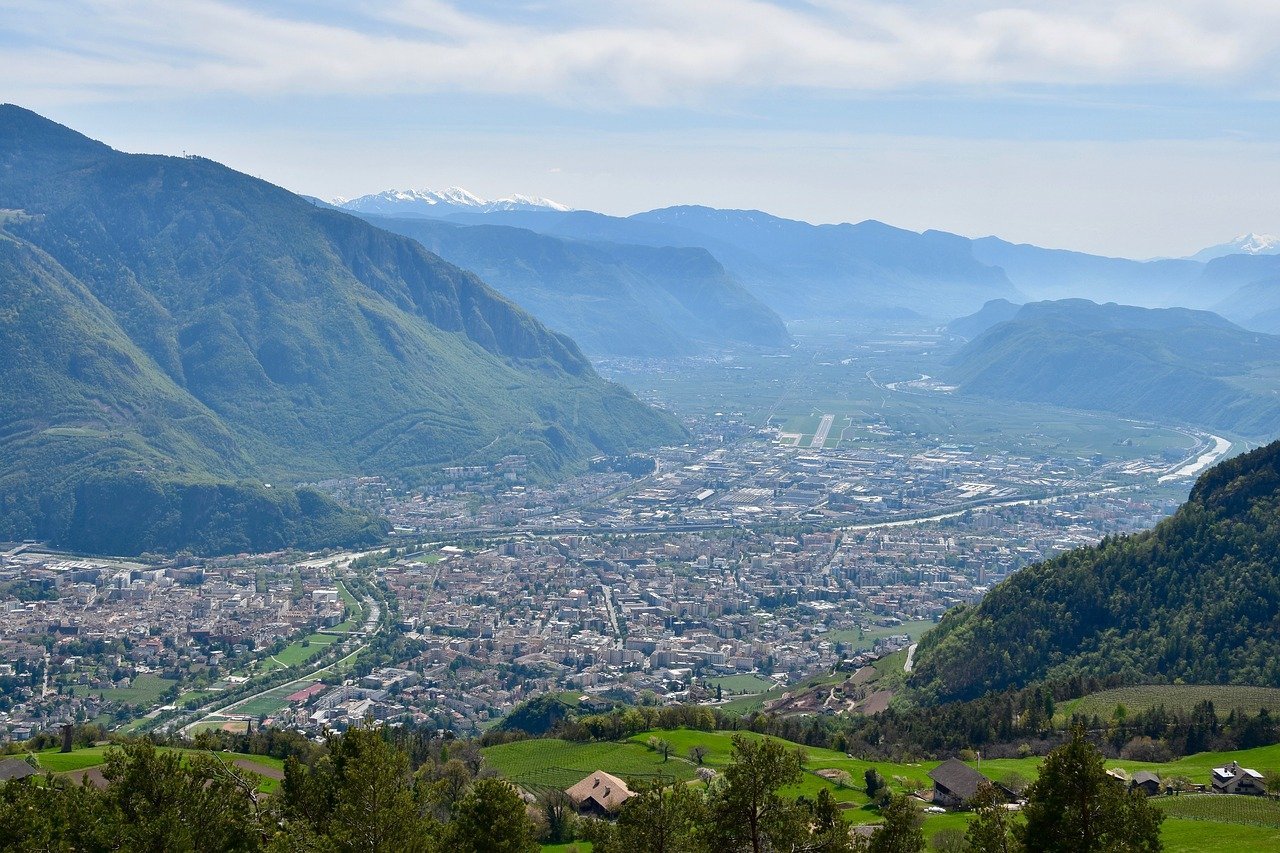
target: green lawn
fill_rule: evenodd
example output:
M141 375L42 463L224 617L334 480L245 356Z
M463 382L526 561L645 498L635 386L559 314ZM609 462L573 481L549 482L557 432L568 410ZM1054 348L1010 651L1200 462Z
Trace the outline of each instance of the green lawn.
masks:
M304 638L308 645L303 645L303 640L295 641L273 656L278 661L285 666L290 667L302 664L315 658L324 652L330 644L331 644L340 638L327 634L313 633Z
M855 650L865 650L873 648L875 640L886 637L906 634L916 640L937 623L930 620L917 620L905 622L895 627L874 626L860 631L856 629L845 629L828 632L821 638L833 643L841 642Z
M536 788L540 787L567 788L596 770L604 770L623 778L648 778L665 777L686 780L695 778L695 766L677 757L684 753L673 750L669 760L664 762L661 755L636 742L576 743L555 739L536 739L485 748L483 752L486 764L502 775L523 786Z
M725 694L734 693L745 693L756 694L767 691L775 687L776 683L771 679L752 674L742 674L729 676L716 677L705 679L712 688L719 686Z
M171 679L167 679L151 674L140 674L133 679L130 686L126 688L113 688L99 691L104 701L118 702L124 704L149 706L158 704L161 696L177 682Z
M1200 853L1211 850L1229 849L1248 851L1280 850L1280 830L1273 828L1243 825L1204 820L1196 820L1170 817L1162 823L1161 835L1166 853Z
M293 683L275 688L260 696L237 705L227 710L227 714L244 715L259 717L272 715L289 706L284 698L301 689L301 683Z

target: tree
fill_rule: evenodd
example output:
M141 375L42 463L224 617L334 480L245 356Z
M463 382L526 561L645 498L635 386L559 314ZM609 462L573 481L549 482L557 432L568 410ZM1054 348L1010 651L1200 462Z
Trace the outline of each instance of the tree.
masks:
M141 851L249 851L259 849L263 840L263 826L254 796L258 784L214 756L196 755L184 762L180 753L158 751L152 742L143 740L107 752L102 774L108 782L101 795L105 821L120 848Z
M478 780L458 804L448 832L448 849L460 853L537 853L541 848L535 837L534 826L526 811L524 803L510 783L496 778Z
M907 795L893 795L881 809L884 822L871 838L870 853L916 853L924 849L923 816L920 811Z
M545 824L544 843L559 844L574 840L577 821L572 802L564 791L552 790L539 797L539 805Z
M712 849L736 850L745 848L757 853L772 848L788 849L805 833L805 810L779 796L778 789L801 780L802 768L799 751L786 748L781 742L771 738L752 739L740 733L733 736L732 762L724 771L722 784L712 790L708 806L709 816L705 832Z
M885 781L875 768L869 767L864 772L865 788L867 796L874 801L876 795L885 785Z
M329 753L309 768L293 758L287 759L281 789L281 808L284 818L302 822L318 835L329 837L337 848L344 851L417 851L433 849L439 825L423 815L409 770L407 756L384 739L379 729L353 728L328 740Z
M611 832L593 834L593 849L598 853L626 853L643 850L649 853L698 853L706 849L698 836L698 829L706 820L706 803L696 789L679 783L667 789L655 784L639 784L635 791L635 795L626 801Z
M1139 792L1129 792L1105 774L1103 756L1087 740L1082 726L1076 726L1068 742L1048 753L1038 779L1027 790L1026 822L1018 832L1021 841L1029 847L1048 853L1083 853L1119 849L1144 853L1162 850L1159 828L1164 815Z
M690 761L699 766L703 765L706 755L708 751L706 746L701 745L694 745L689 748L688 753L688 757Z
M1015 838L1008 811L1004 807L1004 801L995 786L985 782L979 788L970 803L974 813L965 833L965 841L969 849L983 853L1014 853L1020 846Z

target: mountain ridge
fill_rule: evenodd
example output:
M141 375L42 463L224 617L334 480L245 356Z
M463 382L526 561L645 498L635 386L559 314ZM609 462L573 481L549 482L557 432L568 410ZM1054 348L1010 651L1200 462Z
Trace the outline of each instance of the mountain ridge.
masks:
M152 479L154 503L110 547L120 553L181 544L184 527L172 523L197 483L217 487L252 482L232 526L247 530L249 505L264 494L263 479L278 483L269 499L287 500L285 483L372 472L420 480L445 464L484 464L510 454L524 455L538 477L583 466L591 455L629 452L686 436L675 420L599 377L573 341L549 330L473 275L437 258L414 241L375 228L348 213L320 208L288 192L205 159L123 154L18 107L0 107L0 222L5 242L7 323L0 324L0 343L32 357L2 362L7 417L0 438L7 462L0 470L7 500L0 506L0 537L43 538L71 547L86 544L77 536L112 507L76 503L80 483ZM199 536L199 547L217 551L209 536Z

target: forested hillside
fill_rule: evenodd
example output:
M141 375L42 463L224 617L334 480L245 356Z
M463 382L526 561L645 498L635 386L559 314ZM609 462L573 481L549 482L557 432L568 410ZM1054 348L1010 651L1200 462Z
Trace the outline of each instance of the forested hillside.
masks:
M0 342L8 356L0 362L4 426L0 434L0 539L42 538L74 548L132 553L153 548L221 551L367 539L374 530L317 495L292 495L288 483L370 472L417 478L446 463L480 464L523 453L536 473L573 469L596 453L626 453L685 435L674 420L598 377L572 340L550 331L473 276L441 260L415 243L206 160L122 154L18 107L0 106Z
M993 589L979 606L955 609L920 641L912 685L928 700L964 699L1045 679L1116 675L1129 682L1162 681L1280 686L1280 441L1214 467L1200 478L1185 505L1150 532L1107 539L1096 547L1079 549L1020 571Z
M1248 331L1210 312L1181 309L1152 309L1073 299L1026 304L1009 320L996 323L972 340L954 358L947 376L967 394L1113 412L1130 417L1194 425L1268 440L1280 432L1280 407L1268 377L1280 358L1280 338Z
M781 319L740 285L709 252L699 248L650 247L564 239L518 228L488 225L464 226L430 219L365 216L373 225L413 238L442 257L475 273L551 327L568 334L589 353L645 357L683 355L731 345L782 346L790 341Z

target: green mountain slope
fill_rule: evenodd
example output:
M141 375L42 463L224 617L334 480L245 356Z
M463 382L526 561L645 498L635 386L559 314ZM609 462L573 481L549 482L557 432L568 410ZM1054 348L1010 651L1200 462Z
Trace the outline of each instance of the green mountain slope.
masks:
M1211 313L1181 309L1149 309L1111 304L1099 305L1081 299L1025 304L1012 319L993 326L966 345L953 359L948 378L969 394L1115 412L1127 416L1194 425L1268 439L1280 432L1280 404L1270 377L1280 360L1280 338L1245 330Z
M568 240L513 227L486 225L468 226L422 218L395 218L364 215L367 220L381 228L416 239L434 253L475 273L551 327L566 332L588 352L624 356L669 356L740 344L773 347L786 345L789 340L783 321L742 287L707 251L697 248L654 247Z
M262 486L359 472L425 476L444 463L481 464L517 452L543 473L580 466L590 454L626 452L684 436L676 422L598 377L572 341L549 331L476 278L427 252L418 244L206 160L122 154L15 106L0 109L0 219L4 295L0 368L6 405L0 441L0 476L9 484L0 513L0 538L42 537L70 546L102 549L102 526L120 523L111 502L113 484L131 488L144 476L139 521L111 540L116 551L193 544L209 549L219 527L242 532L259 523L255 501L268 501L282 519L314 512L335 521L343 515L320 498ZM226 487L239 482L228 502L208 504L219 490L192 492L195 485ZM292 541L307 530L281 529L250 541ZM335 525L339 539L366 530L362 518ZM237 534L216 547L225 550L247 537Z
M1229 683L1280 686L1280 441L1225 462L1202 474L1185 505L1150 532L1105 541L1021 570L993 589L977 607L954 610L920 641L912 684L926 697L939 700L972 698L991 690L1075 675L1119 675L1132 682L1179 679L1196 684Z

